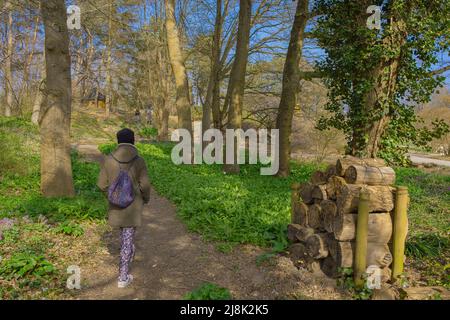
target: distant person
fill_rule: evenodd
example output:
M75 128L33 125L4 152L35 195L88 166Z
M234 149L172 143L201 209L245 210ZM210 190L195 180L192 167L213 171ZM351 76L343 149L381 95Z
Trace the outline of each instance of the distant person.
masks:
M136 123L139 124L140 122L140 110L138 109L135 110L134 118Z
M122 129L117 134L118 148L105 158L102 165L98 180L98 187L103 191L108 193L109 208L108 215L108 221L111 226L120 228L120 234L121 244L119 269L118 288L126 288L133 280L133 276L129 273L130 267L130 263L134 257L135 253L135 247L134 240L136 228L141 225L143 206L149 202L150 196L150 185L148 177L147 168L144 159L138 155L138 151L134 145L135 140L133 131L129 129Z
M146 112L146 116L147 124L150 125L152 124L152 109L153 109L151 104L147 106Z

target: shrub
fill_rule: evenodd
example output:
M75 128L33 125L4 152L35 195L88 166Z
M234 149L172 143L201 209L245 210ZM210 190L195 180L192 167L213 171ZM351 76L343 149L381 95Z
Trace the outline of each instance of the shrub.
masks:
M142 127L144 128L140 129L139 134L141 137L151 139L149 138L154 138L158 135L158 131L157 128L151 127Z
M58 233L62 233L68 235L76 237L80 236L84 234L84 229L79 225L75 223L66 221L58 225L54 230L54 232Z
M37 256L33 254L22 252L20 252L15 254L8 259L3 261L0 265L0 275L6 279L9 280L13 278L19 279L28 275L39 277L44 277L50 275L56 271L55 267L51 263L46 260L43 255Z

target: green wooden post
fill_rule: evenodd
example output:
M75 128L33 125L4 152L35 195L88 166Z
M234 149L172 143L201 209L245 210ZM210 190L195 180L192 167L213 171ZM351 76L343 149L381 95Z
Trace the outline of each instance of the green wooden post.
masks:
M396 195L394 212L393 221L393 244L392 248L393 252L392 275L391 281L393 282L397 281L399 277L403 272L404 262L404 258L405 244L408 227L407 211L408 201L408 191L407 187L399 186L396 191Z
M369 193L363 189L360 194L359 201L357 221L356 232L356 243L354 265L354 281L357 288L363 288L365 280L363 276L366 270L367 244L368 231L369 209Z

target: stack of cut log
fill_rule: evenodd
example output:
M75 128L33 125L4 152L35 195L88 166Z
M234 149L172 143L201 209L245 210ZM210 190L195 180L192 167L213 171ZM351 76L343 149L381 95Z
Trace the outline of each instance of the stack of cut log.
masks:
M357 216L360 192L364 189L370 194L368 237L367 266L376 265L382 269L382 280L387 281L390 277L390 271L389 267L392 261L392 256L388 244L391 240L392 230L392 223L391 214L394 208L394 191L395 173L382 159L363 159L352 157L345 157L338 160L336 165L329 165L325 172L318 171L313 174L309 182L302 184L292 184L292 198L291 223L288 227L288 237L295 243L290 247L291 255L295 262L302 264L313 272L320 268L326 275L337 278L339 268L353 268Z

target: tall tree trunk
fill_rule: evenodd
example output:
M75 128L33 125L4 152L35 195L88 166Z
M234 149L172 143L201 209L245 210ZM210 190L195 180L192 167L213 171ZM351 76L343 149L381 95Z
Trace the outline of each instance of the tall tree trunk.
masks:
M24 64L23 72L23 76L24 82L23 87L29 88L29 78L30 74L29 70L30 66L32 63L34 55L38 32L39 28L39 23L40 17L38 14L35 19L35 22L34 29L29 52L27 59Z
M7 0L5 5L5 9L7 13L7 43L4 74L5 78L6 103L5 108L5 116L9 117L12 115L13 101L13 85L14 81L13 80L12 61L14 54L13 28L13 20L12 5L11 1Z
M251 21L251 0L240 0L239 21L236 50L235 58L233 64L230 76L229 85L229 93L230 101L228 111L228 129L240 129L242 126L242 110L244 95L246 70L248 58ZM239 146L234 142L235 155L233 164L224 164L224 171L227 173L239 173L240 169L237 159L237 150ZM226 143L230 143L230 141L226 141Z
M396 90L397 79L402 51L402 47L405 45L407 36L405 29L405 23L401 17L401 15L395 8L395 1L393 1L388 26L390 30L389 34L383 39L383 45L389 50L397 54L379 62L378 66L368 74L373 81L373 86L363 98L363 109L365 116L373 119L369 123L362 127L361 130L356 130L353 138L355 143L352 144L352 153L359 156L377 158L380 147L382 136L389 124L390 118L390 107L388 102L392 100L392 96ZM361 19L361 23L365 23L365 19Z
M108 117L112 108L112 77L111 73L112 51L112 22L113 8L113 4L112 0L109 0L109 6L108 29L108 36L106 70L106 83L107 89L106 100L106 114Z
M69 196L74 196L74 191L70 152L70 128L71 106L71 67L69 47L69 39L66 21L66 9L64 0L41 0L41 9L45 32L46 89L46 101L41 111L40 133L41 137L41 190L44 196L48 197Z
M298 0L295 17L291 31L289 46L284 67L281 98L278 112L276 125L279 130L280 139L279 152L279 167L278 176L288 176L290 172L291 137L293 116L299 90L300 74L300 63L302 52L305 30L308 18L308 0Z
M45 53L45 49L42 63L41 68L41 80L38 85L33 106L32 113L31 121L35 124L39 124L40 114L41 107L44 102L46 89L45 91L46 81L46 72Z
M375 86L370 92L365 102L367 113L376 112L379 114L378 118L367 127L365 134L368 138L367 143L363 152L364 156L376 158L380 149L381 139L385 131L389 124L390 119L389 106L387 102L391 100L396 88L399 65L401 57L401 48L406 42L407 33L403 31L404 23L401 19L397 20L393 18L390 26L392 33L386 40L390 48L395 48L395 52L399 52L396 56L382 62L382 66L378 69L381 71L377 74Z
M211 69L209 80L205 106L204 105L202 124L203 132L210 128L211 122L211 113L213 113L214 125L215 128L220 129L218 113L220 105L218 100L219 92L220 78L219 80L220 64L221 42L222 27L223 23L222 18L222 0L217 0L216 5L215 27L212 42Z
M167 41L169 57L174 75L176 86L176 103L178 118L178 127L186 129L192 133L191 107L188 80L182 52L180 39L175 17L175 0L165 0Z

